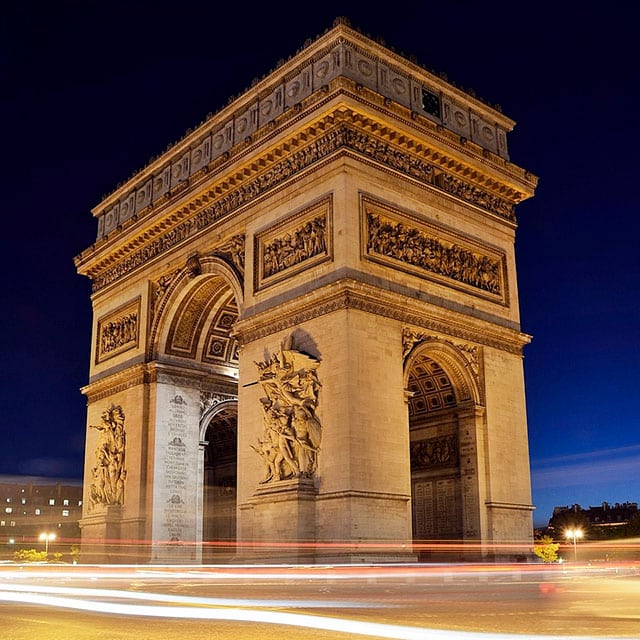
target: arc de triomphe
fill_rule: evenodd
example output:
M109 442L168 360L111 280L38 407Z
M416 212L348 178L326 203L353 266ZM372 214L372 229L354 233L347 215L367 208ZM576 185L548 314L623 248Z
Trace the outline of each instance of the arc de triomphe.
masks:
M509 160L506 137L515 122L490 106L339 21L108 195L93 211L98 223L97 242L76 257L77 272L92 279L93 330L87 419L82 552L87 561L208 562L221 557L319 561L419 557L422 543L455 539L487 556L498 550L528 549L533 532L522 352L530 338L520 328L514 245L517 203L532 196L538 179Z

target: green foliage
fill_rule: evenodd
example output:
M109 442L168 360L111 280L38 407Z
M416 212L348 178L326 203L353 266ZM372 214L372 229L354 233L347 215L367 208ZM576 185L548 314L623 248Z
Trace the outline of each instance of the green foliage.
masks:
M34 549L22 549L14 552L14 561L24 563L29 562L45 562L47 559L47 555L48 555L46 551L38 551Z
M540 557L543 562L548 563L556 562L558 559L558 555L559 543L554 542L552 537L545 535L534 542L533 552L536 556Z
M72 559L73 564L77 564L79 561L80 551L80 547L81 546L73 544L75 545L71 545L70 550L69 552Z

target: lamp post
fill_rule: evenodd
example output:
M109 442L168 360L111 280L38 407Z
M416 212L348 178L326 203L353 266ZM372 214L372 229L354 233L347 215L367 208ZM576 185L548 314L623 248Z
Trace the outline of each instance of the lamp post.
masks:
M572 540L574 548L574 561L577 561L577 540L583 537L583 530L577 527L575 528L565 529L565 536L568 540Z
M45 552L48 556L48 550L49 542L55 540L56 536L56 534L54 533L50 533L42 532L39 537L40 541L44 541L45 543Z

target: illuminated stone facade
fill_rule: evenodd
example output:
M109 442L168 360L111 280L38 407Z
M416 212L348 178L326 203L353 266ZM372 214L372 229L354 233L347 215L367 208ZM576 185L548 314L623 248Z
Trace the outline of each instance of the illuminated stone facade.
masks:
M121 500L104 500L94 477L85 477L85 509L81 523L84 546L98 558L128 560L121 546L95 541L141 541L129 548L133 557L149 561L202 562L225 554L236 559L277 558L315 560L410 559L421 554L422 544L443 539L459 540L486 554L513 542L525 550L531 542L531 504L522 351L530 339L520 329L514 246L517 204L533 195L537 179L509 160L506 136L515 123L501 113L340 21L190 133L107 197L92 211L98 223L97 242L76 258L77 270L92 280L94 321L88 401L86 473L91 475L105 449L104 433L94 428L111 407L123 412L126 437L115 486L125 483Z

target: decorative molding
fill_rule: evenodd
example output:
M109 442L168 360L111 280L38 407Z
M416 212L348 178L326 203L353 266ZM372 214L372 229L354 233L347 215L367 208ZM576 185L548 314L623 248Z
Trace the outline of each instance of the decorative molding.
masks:
M89 405L122 392L149 381L147 365L142 364L138 364L115 373L98 379L83 387L81 391L87 398L87 404Z
M98 291L204 229L228 217L288 180L338 151L353 152L374 162L487 211L511 223L515 223L514 204L510 197L493 195L488 190L456 178L452 180L441 178L444 171L440 165L425 160L426 150L423 145L411 145L402 141L385 127L347 109L342 108L297 135L295 139L284 142L264 158L256 159L242 176L229 177L172 215L171 219L175 221L171 229L166 231L169 221L159 222L155 229L146 230L143 238L138 238L123 247L115 254L89 268L87 275L93 279L93 292ZM301 147L299 143L305 140L312 140ZM368 127L367 133L358 127ZM249 180L246 175L256 175Z
M158 362L152 362L147 365L148 370L148 374L145 378L145 382L167 384L186 388L199 389L204 385L204 381L211 375L208 371L201 371L190 368L186 369L178 366L170 365Z
M227 292L221 281L215 278L209 278L196 282L188 296L183 299L176 310L169 328L165 350L167 354L174 355L191 359L195 359L198 347L198 341L205 323L214 308L221 303L220 296Z
M245 234L237 234L230 238L215 249L214 255L219 255L234 267L239 277L240 281L243 281L245 270Z
M279 351L271 356L269 360L255 363L259 372L259 381L267 397L260 398L263 408L264 434L256 446L250 445L263 459L266 470L262 484L297 478L312 478L317 466L317 458L320 447L322 428L316 414L320 384L316 371L320 364L318 360L294 348L292 335L281 343Z
M531 511L535 510L535 506L530 504L514 503L499 502L491 501L487 501L485 504L487 508L492 509L518 510L523 511Z
M529 336L513 330L505 330L505 334L501 335L497 333L487 334L486 330L465 324L448 321L444 318L431 317L400 303L381 299L379 292L361 293L351 289L345 289L313 302L296 304L293 310L274 317L270 316L259 322L255 318L250 321L240 321L234 328L234 333L239 339L241 345L287 330L324 315L343 309L352 308L376 315L389 318L431 331L496 348L513 354L522 355L522 347L529 342Z
M89 509L93 510L99 505L124 505L124 497L126 473L125 466L126 436L124 425L125 421L125 415L121 405L112 405L102 413L100 425L89 425L89 429L96 429L100 435L95 451L96 464L91 471L91 483L89 491Z
M214 392L204 391L201 390L200 395L200 419L209 411L221 403L232 401L237 401L237 395Z
M424 220L361 194L360 201L360 212L362 228L362 258L447 286L506 305L508 301L506 281L506 259L504 253L466 237L454 231Z
M450 345L456 349L465 360L469 369L477 382L479 382L480 364L479 346L460 343L454 343L453 341L435 336L428 333L418 331L405 327L402 332L403 352L403 359L405 360L416 345L429 341L443 342Z
M237 339L231 335L232 329L238 317L238 308L233 295L229 295L226 299L220 298L220 302L211 321L205 338L201 361L210 363L227 365L237 368L239 360L239 347Z
M332 219L332 195L329 196L293 214L255 235L255 250L254 287L256 291L267 287L273 284L333 258Z
M177 269L162 276L155 281L151 283L150 300L150 317L153 319L160 308L162 300L165 295L182 270Z
M140 296L97 320L96 342L96 365L106 360L138 346L139 342Z
M369 100L382 103L391 111L403 110L447 134L453 140L463 138L498 165L507 166L506 135L515 123L494 109L400 56L342 25L335 34L296 58L295 62L280 66L261 81L259 90L253 87L215 117L212 113L195 131L188 131L183 140L169 147L164 154L118 189L97 208L99 239L133 218L139 218L185 188L196 177L211 170L217 161L246 146L246 141L265 137L276 126L291 120L302 104L310 106L322 101L327 88L341 81L353 86L353 91L371 93ZM425 108L425 93L441 104L437 110Z

